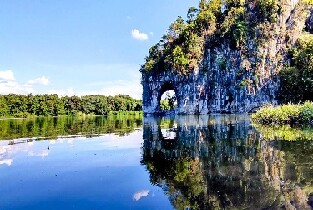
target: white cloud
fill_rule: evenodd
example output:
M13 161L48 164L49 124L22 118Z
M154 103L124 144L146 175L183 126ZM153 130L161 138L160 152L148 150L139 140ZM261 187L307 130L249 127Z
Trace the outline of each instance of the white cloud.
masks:
M142 96L142 87L140 83L140 81L133 81L117 80L119 81L108 82L99 92L100 94L105 95L110 95L112 96L120 94L127 95L129 95L134 98L140 99Z
M135 82L130 81L118 80L119 81L114 81L105 83L104 87L98 90L84 91L76 91L72 88L71 88L64 90L51 90L47 93L50 94L56 94L59 96L72 96L77 95L75 96L92 95L98 95L113 96L121 94L122 95L128 95L136 99L141 99L142 97L142 88L140 84Z
M86 91L82 93L78 94L81 95L97 94L104 95L110 95L112 96L120 94L129 95L134 98L139 99L143 98L142 97L142 87L140 83L141 79L141 75L138 70L139 69L138 65L114 65L107 68L109 72L113 71L122 79L112 78L111 77L110 81L96 81L88 84L87 86L93 90L98 90L96 91Z
M82 91L78 91L71 88L66 89L62 90L51 90L47 93L52 94L56 94L60 96L71 96L75 95L79 96L88 95L98 95L113 96L121 94L124 95L128 95L136 99L141 99L142 97L142 87L140 83L140 79L133 79L128 81L124 80L118 80L106 82L92 84L91 86L95 87L99 87L98 90Z
M48 79L44 76L31 80L28 81L27 84L32 85L38 85L36 84L41 85L48 85L50 83Z
M17 81L15 80L14 73L12 70L3 70L5 71L0 71L0 94L26 94L33 93L36 91L33 89L33 85L39 84L42 85L47 85L49 84L49 80L45 77L43 76L39 78L33 80L29 80L26 84L21 84Z
M133 199L137 201L138 201L143 197L147 197L149 194L149 190L145 190L138 192L133 195Z
M5 71L0 71L0 84L1 82L2 81L11 81L15 80L14 75L12 70L3 70Z
M9 82L5 84L0 84L0 94L29 94L34 92L34 90L31 86L18 84L17 82L13 81L14 82Z
M148 34L143 33L141 32L137 29L133 29L131 32L133 38L139 40L148 40L149 37Z
M3 70L5 71L0 71L0 94L11 94L9 93L16 94L26 94L30 93L34 91L32 87L32 86L26 84L24 85L18 83L15 79L14 74L12 70Z
M69 88L65 90L51 90L47 93L50 94L57 94L59 96L71 96L76 95L74 90L73 88Z
M56 90L51 90L47 93L52 94L57 94L60 96L71 96L75 95L79 96L86 95L100 95L113 96L121 94L124 95L129 95L134 98L137 99L141 99L142 97L142 87L140 83L140 80L141 76L139 72L135 71L125 71L124 74L125 75L130 79L126 80L127 79L119 80L113 80L105 82L101 81L89 83L87 86L89 90L81 91L72 88Z
M0 160L0 165L5 164L8 166L11 166L13 162L13 159L3 159L5 160Z
M29 94L31 93L36 94L41 93L56 94L60 96L71 96L75 95L79 96L86 95L109 95L113 96L118 94L129 95L134 98L138 99L142 99L142 87L140 83L141 75L138 70L139 67L138 64L113 64L111 65L93 65L84 67L84 70L93 71L94 74L101 71L102 77L98 77L94 78L97 80L89 83L84 84L80 87L52 87L46 90L42 89L38 89L38 85L43 85L45 86L50 84L50 80L44 76L29 80L25 83L18 82L15 78L14 72L11 70L0 71L0 94ZM101 78L105 77L107 81L103 81ZM111 72L114 71L114 74Z

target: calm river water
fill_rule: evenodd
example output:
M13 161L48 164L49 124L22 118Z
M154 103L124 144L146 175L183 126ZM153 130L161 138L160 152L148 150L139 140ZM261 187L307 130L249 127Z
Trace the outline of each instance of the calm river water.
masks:
M295 129L287 126L278 128L253 126L248 115L217 115L213 116L178 116L174 118L145 118L138 116L119 117L57 118L39 118L27 120L0 120L0 210L28 209L35 210L66 209L192 209L312 209L313 203L313 132L311 128Z

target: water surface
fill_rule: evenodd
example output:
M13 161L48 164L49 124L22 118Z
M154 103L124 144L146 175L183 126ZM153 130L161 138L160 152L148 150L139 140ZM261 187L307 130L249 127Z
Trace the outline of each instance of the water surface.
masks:
M178 116L174 118L146 118L130 116L126 117L51 118L38 118L30 120L0 120L0 164L0 209L284 209L288 208L305 209L312 209L313 196L313 145L311 129L276 128L252 126L248 115L216 115L214 116Z

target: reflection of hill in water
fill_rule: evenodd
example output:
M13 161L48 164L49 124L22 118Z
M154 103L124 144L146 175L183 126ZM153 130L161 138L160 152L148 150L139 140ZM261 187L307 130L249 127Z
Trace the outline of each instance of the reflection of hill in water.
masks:
M151 182L162 187L169 197L174 207L178 209L189 207L193 209L217 209L221 208L232 209L275 209L284 208L311 209L309 205L309 195L313 190L313 171L309 170L313 167L312 157L313 145L310 141L293 142L279 141L266 141L261 139L260 135L250 124L250 116L240 115L219 115L214 117L202 116L190 116L178 117L174 120L169 119L165 120L150 118L144 118L144 135L143 158L142 162L147 168L150 173Z

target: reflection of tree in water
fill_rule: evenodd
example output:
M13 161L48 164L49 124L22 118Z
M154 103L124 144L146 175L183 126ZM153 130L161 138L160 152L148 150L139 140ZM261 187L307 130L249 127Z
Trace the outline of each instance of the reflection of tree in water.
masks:
M164 129L175 134L164 137L160 124L164 127L164 121L147 117L144 121L144 135L143 158L142 162L147 168L150 173L150 178L152 183L161 187L168 195L175 209L184 209L188 206L192 209L262 209L267 208L274 209L295 207L299 209L310 209L308 202L308 196L311 191L313 173L308 168L313 166L312 157L313 143L306 143L297 146L299 151L295 150L291 142L260 141L260 135L251 127L248 116L237 116L199 117L190 116L177 118L173 121L167 120L168 124L174 124L173 128ZM309 156L306 161L299 157L304 153Z
M113 133L120 135L124 135L128 134L132 132L137 128L142 127L142 117L135 115L127 115L123 116L99 116L77 117L59 117L55 118L51 117L42 117L26 119L16 119L0 120L0 140L7 139L30 138L37 137L41 137L53 139L56 139L60 136L79 135L83 135L89 137L95 136L101 134Z

